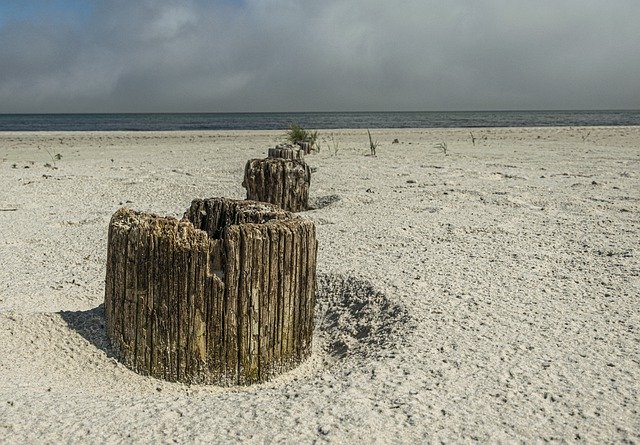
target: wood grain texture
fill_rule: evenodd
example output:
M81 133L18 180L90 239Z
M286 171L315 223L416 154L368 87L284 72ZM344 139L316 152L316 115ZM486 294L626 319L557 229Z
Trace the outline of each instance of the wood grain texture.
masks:
M288 211L295 212L308 210L308 199L311 175L310 169L304 161L295 159L266 158L264 159L250 159L245 166L244 179L242 185L247 189L247 199L265 202L274 204Z
M265 381L296 366L310 355L315 295L317 245L314 224L271 205L249 201L217 199L193 200L182 221L120 208L114 215L109 226L105 303L107 334L125 364L139 373L173 381L227 385L246 385Z
M268 153L268 158L278 158L296 160L303 160L305 152L303 148L298 145L284 144L282 145L278 145L274 148L269 148Z

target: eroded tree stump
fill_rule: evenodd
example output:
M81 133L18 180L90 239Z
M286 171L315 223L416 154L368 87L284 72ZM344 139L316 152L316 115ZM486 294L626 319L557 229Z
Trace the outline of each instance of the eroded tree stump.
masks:
M307 210L311 173L307 164L302 159L286 159L270 157L263 159L250 159L245 166L243 185L247 191L247 199L271 203L291 212L298 212Z
M296 366L310 355L315 301L317 243L314 224L273 206L262 203L215 198L204 200L193 200L182 221L120 208L112 217L109 228L105 300L105 309L108 335L124 363L139 373L172 381L229 385L263 382Z

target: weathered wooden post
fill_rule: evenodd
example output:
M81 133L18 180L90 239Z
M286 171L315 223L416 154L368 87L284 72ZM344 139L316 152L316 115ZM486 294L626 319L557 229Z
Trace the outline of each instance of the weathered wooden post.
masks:
M268 157L271 158L296 159L303 160L306 153L301 145L281 144L283 145L278 145L274 148L268 148Z
M304 154L310 154L312 149L311 143L306 141L297 141L296 144Z
M303 150L295 145L281 145L269 150L269 157L262 159L250 159L245 166L244 178L242 185L247 189L247 199L271 203L291 212L298 212L308 210L308 198L311 174L310 169L303 159Z
M120 209L112 217L109 228L105 298L105 307L108 336L124 363L139 373L172 381L226 385L246 385L264 381L295 367L310 355L315 301L317 243L314 224L271 205L255 202L214 198L193 201L182 220Z

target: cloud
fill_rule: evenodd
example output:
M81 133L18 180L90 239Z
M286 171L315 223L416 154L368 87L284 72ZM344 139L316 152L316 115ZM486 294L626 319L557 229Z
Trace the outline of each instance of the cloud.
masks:
M640 15L640 3L634 0L620 0L616 2L566 0L562 2L517 0L453 0L446 2L427 0L382 1L306 0L131 1L95 2L80 15L72 8L53 14L35 14L0 20L0 112L251 111L509 109L554 108L639 108L640 96L636 73L640 71L640 58L636 57L640 31L633 20Z

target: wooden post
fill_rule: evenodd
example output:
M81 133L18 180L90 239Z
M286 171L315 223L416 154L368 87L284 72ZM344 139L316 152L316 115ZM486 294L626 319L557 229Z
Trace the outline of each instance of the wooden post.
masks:
M291 212L298 212L308 210L308 198L311 174L308 166L302 159L286 159L270 157L263 159L250 159L245 166L243 185L247 191L247 199L271 203Z
M297 140L296 145L300 147L301 151L303 151L304 154L310 154L311 150L311 145L309 142L303 141L298 141Z
M294 159L303 160L305 152L302 146L296 145L285 144L281 145L278 145L274 148L269 148L268 153L268 157L271 158Z
M137 372L172 381L226 385L245 385L265 381L296 366L310 355L315 301L317 243L314 224L269 204L214 198L193 201L182 220L120 209L112 217L109 228L105 298L107 334L123 362Z

